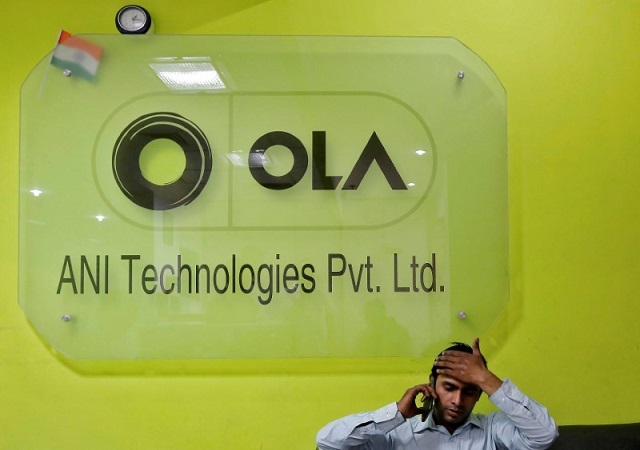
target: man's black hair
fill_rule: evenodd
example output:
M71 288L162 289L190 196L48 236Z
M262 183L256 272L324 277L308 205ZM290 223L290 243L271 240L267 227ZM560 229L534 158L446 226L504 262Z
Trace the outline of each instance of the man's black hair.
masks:
M465 343L457 342L452 342L452 345L441 352L438 356L442 355L446 351L452 350L459 351L471 354L473 353L473 348L469 345ZM434 383L438 376L437 370L443 367L436 366L434 362L434 365L431 370L431 377ZM488 367L486 359L482 355L483 364L484 362L485 367Z

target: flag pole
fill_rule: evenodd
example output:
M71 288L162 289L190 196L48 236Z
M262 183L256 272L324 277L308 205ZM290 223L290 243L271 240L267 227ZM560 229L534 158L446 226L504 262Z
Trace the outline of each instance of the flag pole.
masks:
M56 44L53 49L51 53L51 57L45 69L45 71L39 91L36 98L40 99L44 86L53 58L56 49L61 37L64 30L60 29L56 42Z

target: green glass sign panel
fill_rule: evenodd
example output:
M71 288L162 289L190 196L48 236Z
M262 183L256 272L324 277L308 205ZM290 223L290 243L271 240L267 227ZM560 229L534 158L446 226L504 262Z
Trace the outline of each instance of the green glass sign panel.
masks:
M95 80L62 73L46 56L28 76L21 91L19 304L35 329L51 347L72 360L100 360L422 357L447 340L468 340L496 326L509 303L508 248L506 93L493 72L477 55L453 38L414 38L90 35L82 37L104 48Z

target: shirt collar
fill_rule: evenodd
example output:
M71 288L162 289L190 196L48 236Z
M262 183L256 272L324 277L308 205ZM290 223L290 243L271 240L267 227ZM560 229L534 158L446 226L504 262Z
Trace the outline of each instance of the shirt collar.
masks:
M435 422L433 418L433 410L428 416L425 422L420 421L420 416L415 416L418 418L415 423L414 427L414 431L418 433L428 430L442 431L445 427L438 428L438 426ZM476 427L482 429L484 428L480 419L477 415L472 413L467 419L456 431L464 429L466 427Z

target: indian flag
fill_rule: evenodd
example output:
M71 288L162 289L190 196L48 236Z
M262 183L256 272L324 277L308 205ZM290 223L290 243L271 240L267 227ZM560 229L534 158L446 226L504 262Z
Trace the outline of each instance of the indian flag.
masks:
M96 75L101 57L103 52L103 48L79 37L73 36L65 30L61 30L57 45L53 53L51 63L55 66L70 71L73 76L77 76L88 79L94 79Z

